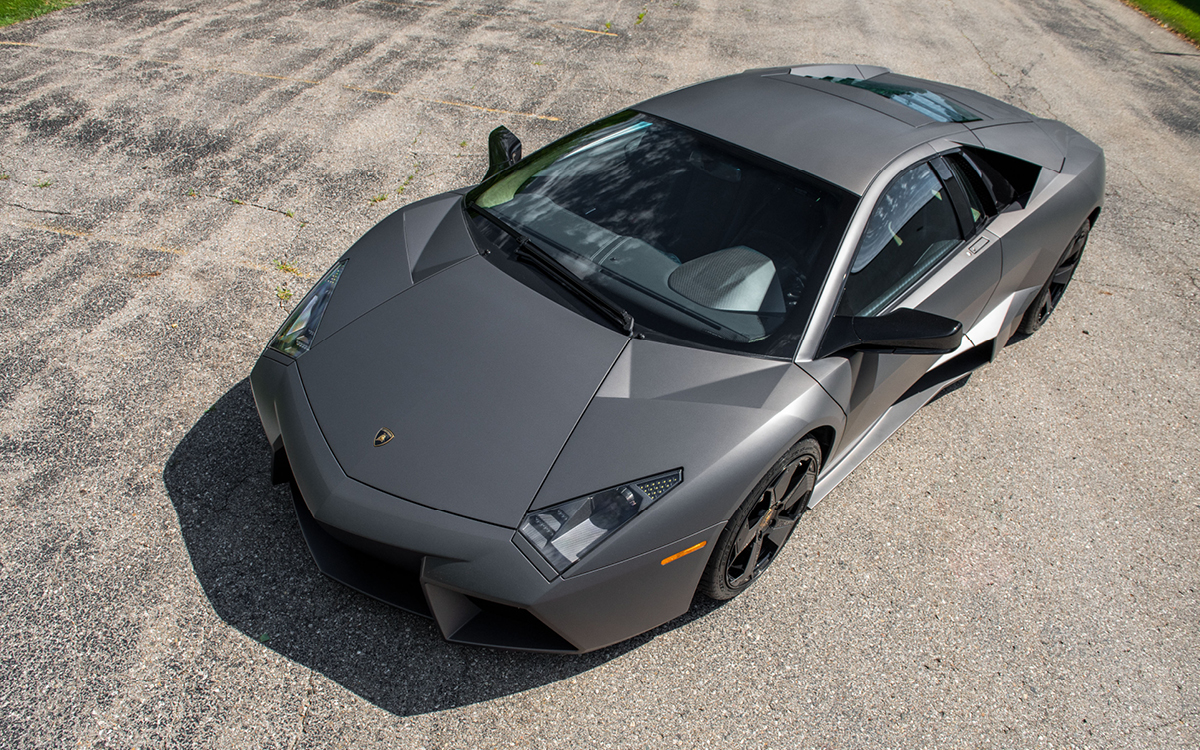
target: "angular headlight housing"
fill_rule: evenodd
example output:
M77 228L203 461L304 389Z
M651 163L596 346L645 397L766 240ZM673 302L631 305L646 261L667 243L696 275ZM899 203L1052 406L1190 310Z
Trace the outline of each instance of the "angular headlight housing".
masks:
M520 524L519 531L544 557L561 574L640 512L667 493L682 481L682 468L672 471L610 488L553 506L528 513Z
M299 303L270 342L268 347L291 357L297 357L309 349L317 331L319 324L343 269L346 261L338 261L322 278Z

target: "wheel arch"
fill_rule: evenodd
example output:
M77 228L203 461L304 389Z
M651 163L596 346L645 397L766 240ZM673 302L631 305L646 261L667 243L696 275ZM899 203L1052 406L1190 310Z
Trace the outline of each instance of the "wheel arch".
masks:
M811 429L802 437L795 442L798 443L810 437L816 440L821 450L821 466L826 467L832 454L836 438L836 431L834 427L830 425L822 425Z

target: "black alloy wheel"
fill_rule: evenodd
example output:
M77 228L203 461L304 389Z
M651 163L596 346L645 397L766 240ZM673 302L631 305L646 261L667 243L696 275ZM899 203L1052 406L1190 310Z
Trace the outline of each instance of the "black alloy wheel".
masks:
M1089 220L1085 220L1075 235L1050 277L1035 298L1018 327L1019 333L1027 335L1034 333L1044 324L1060 301L1077 268L1088 239L1091 225Z
M788 540L805 508L815 484L821 457L819 445L811 438L806 438L791 449L769 472L733 515L723 531L702 578L700 591L713 599L724 600L732 598L750 586L772 563Z

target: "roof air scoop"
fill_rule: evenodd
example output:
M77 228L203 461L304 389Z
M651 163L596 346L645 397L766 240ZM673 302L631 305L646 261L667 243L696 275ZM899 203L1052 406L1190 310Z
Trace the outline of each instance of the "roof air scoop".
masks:
M791 75L814 78L851 78L866 80L892 72L888 68L879 66L844 64L814 64L810 65L793 66L790 70Z

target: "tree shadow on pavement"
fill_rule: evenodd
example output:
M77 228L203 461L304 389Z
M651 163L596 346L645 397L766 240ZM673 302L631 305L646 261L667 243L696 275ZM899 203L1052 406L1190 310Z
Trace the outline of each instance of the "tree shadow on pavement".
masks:
M269 649L322 674L374 704L397 715L412 715L479 702L571 677L622 655L662 633L706 614L720 605L699 595L687 614L653 631L620 644L585 655L553 655L510 652L446 643L432 621L398 610L341 585L319 573L302 540L287 485L273 486L270 481L270 450L259 423L248 380L235 385L203 415L174 450L162 474L196 575L216 613L227 623Z

